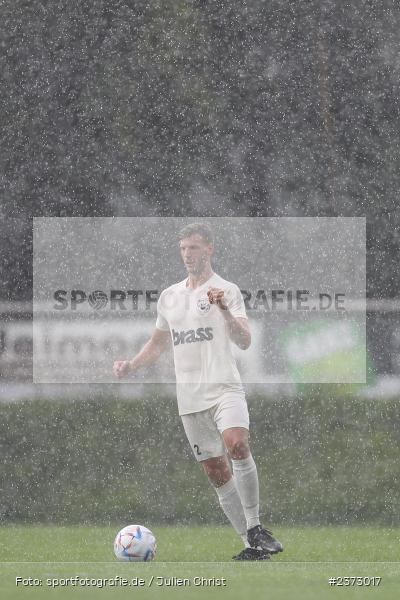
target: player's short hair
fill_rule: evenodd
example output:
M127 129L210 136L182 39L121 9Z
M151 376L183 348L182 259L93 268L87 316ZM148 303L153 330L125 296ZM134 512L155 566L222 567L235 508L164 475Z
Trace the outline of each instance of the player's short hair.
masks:
M209 244L214 243L214 238L212 230L210 226L206 223L192 223L185 226L179 231L178 238L179 241L183 239L197 234L201 236L204 241Z

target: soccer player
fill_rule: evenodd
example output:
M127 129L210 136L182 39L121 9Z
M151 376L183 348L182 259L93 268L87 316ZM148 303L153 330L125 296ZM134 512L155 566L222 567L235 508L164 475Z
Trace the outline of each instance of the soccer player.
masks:
M132 360L114 362L114 373L119 379L156 361L172 340L177 384L178 408L187 437L196 458L201 464L217 493L221 507L246 547L233 559L238 560L263 560L283 550L282 544L272 536L271 532L261 526L259 516L259 486L256 466L248 442L249 418L244 391L232 351L232 342L244 351L250 346L251 336L242 296L238 287L213 272L211 261L214 250L213 233L207 224L195 223L182 228L179 235L181 255L188 274L187 278L163 291L158 301L156 326L150 339ZM232 471L227 456L227 452L232 464Z

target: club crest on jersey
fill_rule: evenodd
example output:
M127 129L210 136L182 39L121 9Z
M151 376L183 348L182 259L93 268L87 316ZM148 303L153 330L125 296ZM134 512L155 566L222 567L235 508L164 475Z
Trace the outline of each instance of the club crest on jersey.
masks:
M185 331L176 331L172 329L173 344L176 346L180 344L184 344L196 342L209 341L213 339L212 327L201 327L196 329L197 330L192 329Z
M198 311L202 314L204 314L208 313L211 307L210 303L209 302L208 297L206 297L198 299L197 304Z

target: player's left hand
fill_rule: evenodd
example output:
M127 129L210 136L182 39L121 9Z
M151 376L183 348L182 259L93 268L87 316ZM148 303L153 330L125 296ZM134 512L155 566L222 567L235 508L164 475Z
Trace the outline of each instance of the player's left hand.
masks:
M222 310L227 310L228 308L225 302L224 294L224 290L210 287L207 293L207 294L210 304L215 304Z

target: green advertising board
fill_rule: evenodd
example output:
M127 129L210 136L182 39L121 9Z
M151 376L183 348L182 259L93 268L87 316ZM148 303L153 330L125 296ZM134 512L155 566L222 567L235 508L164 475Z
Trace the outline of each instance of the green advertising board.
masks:
M316 319L305 323L290 325L284 330L280 337L280 344L287 368L291 378L297 385L308 384L339 384L341 390L353 391L371 382L373 378L373 371L372 364L367 352L366 345L365 326L352 319Z

